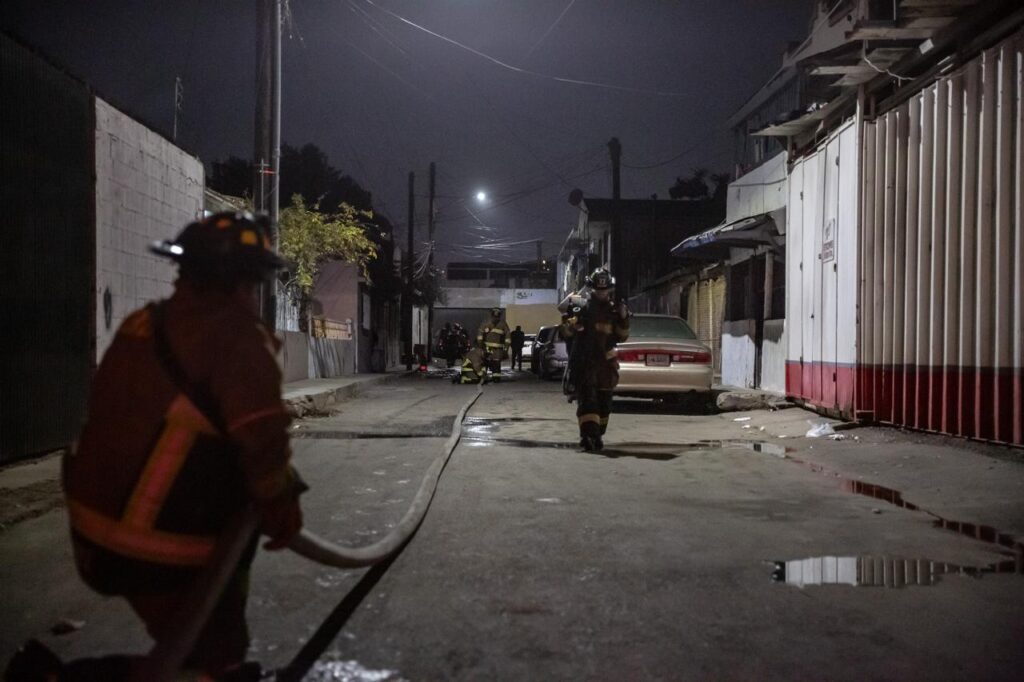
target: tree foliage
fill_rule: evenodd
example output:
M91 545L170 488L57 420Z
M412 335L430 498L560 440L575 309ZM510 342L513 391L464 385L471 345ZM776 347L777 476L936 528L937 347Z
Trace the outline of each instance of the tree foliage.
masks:
M302 196L295 194L289 207L281 211L279 224L280 234L280 253L292 263L291 273L292 283L307 297L311 292L318 273L324 262L333 259L340 259L357 265L365 276L369 276L368 265L378 255L378 246L367 235L364 222L372 218L372 214L342 203L334 213L320 212L318 206L307 207Z

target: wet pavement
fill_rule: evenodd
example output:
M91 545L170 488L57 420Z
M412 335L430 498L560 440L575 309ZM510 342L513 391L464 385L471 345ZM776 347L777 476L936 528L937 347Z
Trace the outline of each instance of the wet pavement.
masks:
M1024 582L1021 575L1024 467L948 443L859 430L841 443L802 438L814 416L799 410L747 413L748 419L617 400L604 451L590 454L578 448L575 412L556 384L516 373L488 386L462 426L462 440L442 478L432 507L418 534L390 566L376 574L322 568L289 553L260 553L254 566L249 612L253 637L251 655L286 680L583 679L920 679L949 678L1016 679L1024 666ZM342 545L375 542L397 523L451 428L453 416L477 387L452 385L443 370L374 389L326 417L302 420L293 431L295 463L312 488L303 501L308 527ZM0 644L6 647L37 634L64 657L145 650L147 639L122 604L90 594L74 578L62 509L56 509L0 534L0 583L9 617L0 627ZM48 632L60 620L84 621L84 627L59 637Z

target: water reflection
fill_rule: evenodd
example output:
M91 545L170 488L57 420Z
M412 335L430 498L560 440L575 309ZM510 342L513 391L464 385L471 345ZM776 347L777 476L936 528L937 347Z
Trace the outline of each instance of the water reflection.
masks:
M1013 559L1006 559L983 566L968 566L925 559L909 559L890 557L862 556L839 557L835 556L824 556L786 561L774 561L773 581L799 587L829 585L843 585L865 587L901 588L911 586L930 586L936 584L943 576L956 575L979 578L986 574L1024 574L1024 563L1019 555Z

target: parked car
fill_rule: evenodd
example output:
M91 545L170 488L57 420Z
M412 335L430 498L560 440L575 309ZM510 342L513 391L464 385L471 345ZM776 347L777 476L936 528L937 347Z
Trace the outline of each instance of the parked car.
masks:
M531 369L542 378L550 378L561 375L567 364L568 358L564 341L559 336L557 326L548 326L540 329L533 344L531 355Z
M524 363L529 364L532 372L532 350L536 335L534 334L524 334L523 359Z
M687 397L700 398L710 395L713 376L713 362L711 350L701 343L689 325L681 318L664 315L634 314L631 319L629 340L618 345L618 358L620 365L620 379L614 394L620 395L680 400Z

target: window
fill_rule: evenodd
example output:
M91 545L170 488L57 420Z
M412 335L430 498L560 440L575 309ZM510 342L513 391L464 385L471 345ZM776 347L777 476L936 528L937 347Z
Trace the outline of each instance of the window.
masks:
M697 339L696 335L690 327L683 319L670 317L635 315L630 322L630 340L642 338L670 338Z

